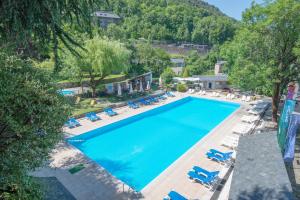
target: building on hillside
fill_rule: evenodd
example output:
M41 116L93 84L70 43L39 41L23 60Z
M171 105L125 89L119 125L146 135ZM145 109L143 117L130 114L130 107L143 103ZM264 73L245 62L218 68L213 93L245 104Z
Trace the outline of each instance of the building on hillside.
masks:
M220 74L222 74L224 66L226 62L227 61L218 61L215 65L215 67L214 71L215 75Z
M112 13L113 12L103 11L97 11L93 13L93 15L95 19L94 19L97 24L101 27L103 28L107 28L109 24L114 23L116 24L120 22L121 21L121 17L116 14Z
M171 58L170 60L172 64L171 70L172 69L174 71L176 75L178 75L182 74L183 69L185 66L185 62L183 58Z
M208 90L213 89L224 89L228 87L227 83L228 81L228 75L222 73L222 68L225 62L217 62L215 66L215 75L195 75L192 77L185 78L177 77L174 78L174 81L179 82L186 83L190 83L196 88Z

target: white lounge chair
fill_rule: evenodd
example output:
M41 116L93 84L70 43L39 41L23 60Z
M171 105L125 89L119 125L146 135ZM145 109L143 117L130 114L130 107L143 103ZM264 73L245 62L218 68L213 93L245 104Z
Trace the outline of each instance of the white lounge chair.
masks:
M245 115L240 119L244 122L251 123L253 123L259 120L261 118L257 115L254 116L252 115L253 116Z
M226 99L230 99L231 95L229 92L226 96Z
M260 115L266 110L263 108L253 108L249 110L248 109L248 113L255 115Z
M234 149L236 149L237 145L238 147L239 137L228 136L224 138L222 142L222 145L229 148Z
M230 99L234 99L235 97L234 93L233 95L232 93L230 96Z
M192 94L196 91L193 89L189 89L188 92L190 94Z
M246 97L245 101L248 102L252 101L251 100L251 96L246 96Z
M235 133L241 135L246 135L250 133L254 127L254 124L237 124L233 129L233 133Z
M266 109L269 105L270 104L266 102L264 103L260 103L253 106L253 109Z
M241 99L242 101L246 101L246 97L247 98L244 94Z

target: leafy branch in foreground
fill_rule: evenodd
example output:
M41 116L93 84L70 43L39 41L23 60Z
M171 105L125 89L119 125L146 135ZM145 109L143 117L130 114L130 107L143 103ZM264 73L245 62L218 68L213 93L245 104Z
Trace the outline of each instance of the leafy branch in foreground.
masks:
M74 52L73 45L78 46L79 45L68 32L64 30L64 23L72 24L75 29L91 32L91 15L93 11L99 7L103 0L2 0L0 4L0 47L12 42L11 46L17 47L16 51L27 57L38 57L41 53L40 51L46 46L52 48L53 50L56 63L56 71L58 67L58 44L60 40L69 50Z
M69 114L69 109L63 97L57 93L57 89L51 83L50 76L45 75L45 71L32 67L31 61L25 61L15 56L10 56L0 51L0 141L0 199L35 199L39 197L34 183L27 174L31 171L38 167L48 158L48 154L54 146L62 137L61 127Z

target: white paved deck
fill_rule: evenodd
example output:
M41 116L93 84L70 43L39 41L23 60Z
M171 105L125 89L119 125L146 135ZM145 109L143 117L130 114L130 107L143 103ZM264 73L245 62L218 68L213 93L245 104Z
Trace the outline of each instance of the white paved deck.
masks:
M172 189L174 189L188 198L193 199L210 199L212 192L207 188L198 183L195 183L189 180L186 174L195 164L209 170L221 170L221 176L225 175L227 167L207 159L205 153L211 148L215 148L224 151L230 150L221 146L222 140L226 135L230 135L235 124L240 123L242 115L246 113L247 103L242 103L238 99L233 101L241 103L241 108L234 113L225 120L210 133L191 148L144 188L139 194L135 193L126 185L111 175L100 166L83 155L80 151L64 142L58 145L51 155L51 159L48 166L40 169L33 173L36 176L40 176L45 177L50 176L54 176L73 194L76 199L110 199L139 199L160 200ZM131 116L154 108L162 105L188 96L187 94L182 94L176 93L176 97L164 101L155 105L142 107L138 109L134 110L125 107L115 110L120 114L113 117L109 117L103 114L98 115L103 119L96 122L91 122L85 119L78 119L83 126L72 129L65 129L66 137L71 137L100 127ZM84 169L72 175L67 170L80 163L86 164ZM219 97L213 99L218 99L226 101L226 99ZM211 98L207 95L202 98ZM189 95L198 97L200 95Z

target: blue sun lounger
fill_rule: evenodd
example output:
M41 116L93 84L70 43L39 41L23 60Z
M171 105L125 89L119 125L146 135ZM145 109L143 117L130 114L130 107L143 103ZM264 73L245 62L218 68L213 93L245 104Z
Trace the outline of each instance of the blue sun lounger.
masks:
M172 93L168 91L167 93L166 91L166 95L170 97L174 97L176 96Z
M138 107L140 106L135 103L130 101L129 103L128 101L128 106L133 109L135 109L140 108Z
M231 161L232 155L233 152L223 153L218 151L212 150L214 151L210 151L206 153L206 154L208 158L217 162L224 163L230 161Z
M220 171L216 171L210 172L198 166L194 166L193 169L197 174L202 174L206 176L218 176L219 172Z
M199 174L194 171L189 171L188 174L189 178L193 180L202 184L203 185L210 187L212 187L215 182L217 181L218 177L219 176L208 176L201 174Z
M156 103L160 101L158 99L154 97L151 97L147 100L153 103Z
M168 98L164 95L161 95L157 97L158 99L162 100L166 100Z
M143 105L150 105L151 103L151 102L142 98L142 99L139 100L139 102Z
M113 108L108 108L104 109L104 112L109 116L113 116L118 114L116 112L111 109Z
M89 112L91 113L87 113L86 116L89 120L93 122L101 119L101 118L97 116L95 112Z
M208 151L214 154L218 154L224 157L228 156L232 156L233 152L224 152L226 153L217 150L215 149L211 149Z
M78 126L82 126L81 125L75 118L71 118L64 124L69 128L74 128Z
M189 200L183 196L175 191L173 190L169 192L168 196L163 199L164 200Z

